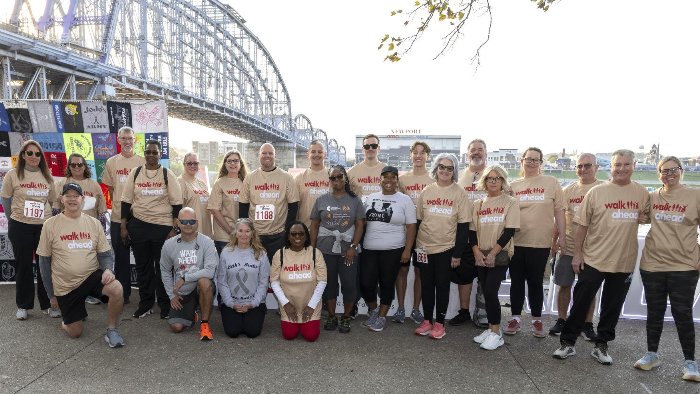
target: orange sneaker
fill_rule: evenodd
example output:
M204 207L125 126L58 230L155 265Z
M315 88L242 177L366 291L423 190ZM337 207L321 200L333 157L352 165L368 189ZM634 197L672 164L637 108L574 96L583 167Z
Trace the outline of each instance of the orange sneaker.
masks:
M207 340L213 340L213 336L209 326L209 323L202 323L200 326L200 340L204 341Z

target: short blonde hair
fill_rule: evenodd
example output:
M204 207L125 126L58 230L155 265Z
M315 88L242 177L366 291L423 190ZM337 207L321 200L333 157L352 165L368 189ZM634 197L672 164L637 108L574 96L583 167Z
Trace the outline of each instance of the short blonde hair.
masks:
M477 188L479 190L487 190L486 185L486 179L493 170L503 179L501 185L501 190L506 191L510 190L510 186L508 180L508 174L506 170L501 165L495 164L489 166L485 168L480 177L478 181Z

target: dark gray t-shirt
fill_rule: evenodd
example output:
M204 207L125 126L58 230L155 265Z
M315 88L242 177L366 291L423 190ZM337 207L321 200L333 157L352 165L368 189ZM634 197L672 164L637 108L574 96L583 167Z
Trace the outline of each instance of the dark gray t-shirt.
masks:
M316 201L310 215L311 220L320 219L320 226L331 231L337 230L342 233L345 232L354 225L356 220L365 218L365 210L359 197L351 197L348 193L339 198L334 197L331 192L319 197ZM336 237L330 236L319 236L317 240L317 247L322 253L339 255L332 252L332 247ZM341 241L341 251L340 255L343 255L349 246L351 242Z

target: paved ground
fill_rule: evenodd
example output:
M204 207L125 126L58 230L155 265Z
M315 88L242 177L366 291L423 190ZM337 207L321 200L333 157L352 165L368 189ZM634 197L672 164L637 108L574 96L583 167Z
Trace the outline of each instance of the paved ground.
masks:
M215 341L199 342L198 332L188 331L182 334L171 334L157 314L138 320L128 317L136 307L133 303L127 306L120 329L127 343L123 349L109 349L103 339L106 310L104 306L88 306L89 317L83 338L70 340L59 330L59 321L34 311L28 321L15 321L14 285L3 285L0 291L0 392L92 392L114 390L125 392L413 392L479 392L524 393L596 392L607 393L699 393L700 385L684 382L680 379L682 360L674 325L666 324L662 342L662 356L665 364L653 372L640 372L631 366L645 351L644 321L620 321L618 340L611 344L612 366L601 366L589 356L592 345L584 341L579 342L576 357L563 361L552 359L551 354L559 344L556 338L539 339L532 337L527 329L517 336L506 338L506 346L491 352L481 350L470 339L481 331L472 326L448 327L446 337L439 341L413 335L414 323L399 325L392 322L382 334L362 330L357 319L350 334L323 332L317 343L307 343L302 340L288 342L281 339L277 313L269 311L262 336L255 339L225 337L217 311L211 320ZM695 329L700 339L700 325Z

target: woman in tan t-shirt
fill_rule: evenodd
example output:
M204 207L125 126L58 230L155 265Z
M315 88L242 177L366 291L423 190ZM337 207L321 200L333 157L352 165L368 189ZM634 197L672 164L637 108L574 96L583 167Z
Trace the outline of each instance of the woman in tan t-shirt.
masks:
M198 231L210 238L213 236L211 215L207 208L210 195L206 183L198 178L197 174L199 170L199 161L196 153L190 152L184 155L183 163L184 169L182 174L178 179L183 192L183 205L191 208L195 210L197 218L199 221Z
M105 229L106 227L106 214L107 210L105 197L99 184L92 178L92 174L84 157L78 153L73 153L68 158L65 173L66 180L62 181L56 182L55 188L57 196L61 192L64 184L72 182L80 185L83 191L84 197L84 201L83 212L98 219ZM63 205L59 197L53 206L55 216L63 210Z
M511 183L511 195L518 201L520 209L520 228L513 237L515 248L509 267L511 281L510 296L512 317L504 331L505 334L514 335L521 330L521 315L525 299L525 286L527 283L527 294L532 316L532 335L541 339L547 336L541 318L544 300L543 277L550 251L555 225L558 230L558 245L561 250L565 250L565 208L562 188L555 177L540 174L543 155L539 148L530 147L526 149L521 158L521 177Z
M239 198L243 185L243 181L247 175L247 168L239 152L235 150L231 150L225 154L216 180L213 186L207 207L214 219L213 233L216 248L219 254L229 241L230 235L232 234L234 225L239 216Z
M49 171L43 151L39 144L32 140L28 140L22 146L18 154L17 166L9 171L3 179L1 196L5 212L8 217L8 234L15 257L16 271L16 300L17 306L16 319L21 320L26 320L28 316L27 310L34 309L34 278L33 271L35 250L37 249L42 228L45 219L51 216L51 206L55 200L55 191L53 187L53 178ZM50 301L46 292L37 264L37 293L41 309L53 317L61 317L59 309L50 309Z
M685 361L683 366L684 372L682 378L689 381L700 382L700 375L695 357L695 330L693 320L693 307L695 291L698 282L700 266L700 252L697 240L697 233L700 222L700 189L689 188L682 184L683 169L680 160L672 155L661 160L658 165L659 177L664 186L651 193L651 208L650 212L651 228L647 235L640 263L640 272L644 288L647 305L647 353L633 365L637 368L649 371L661 363L657 354L668 299L670 299L671 309L677 330Z

